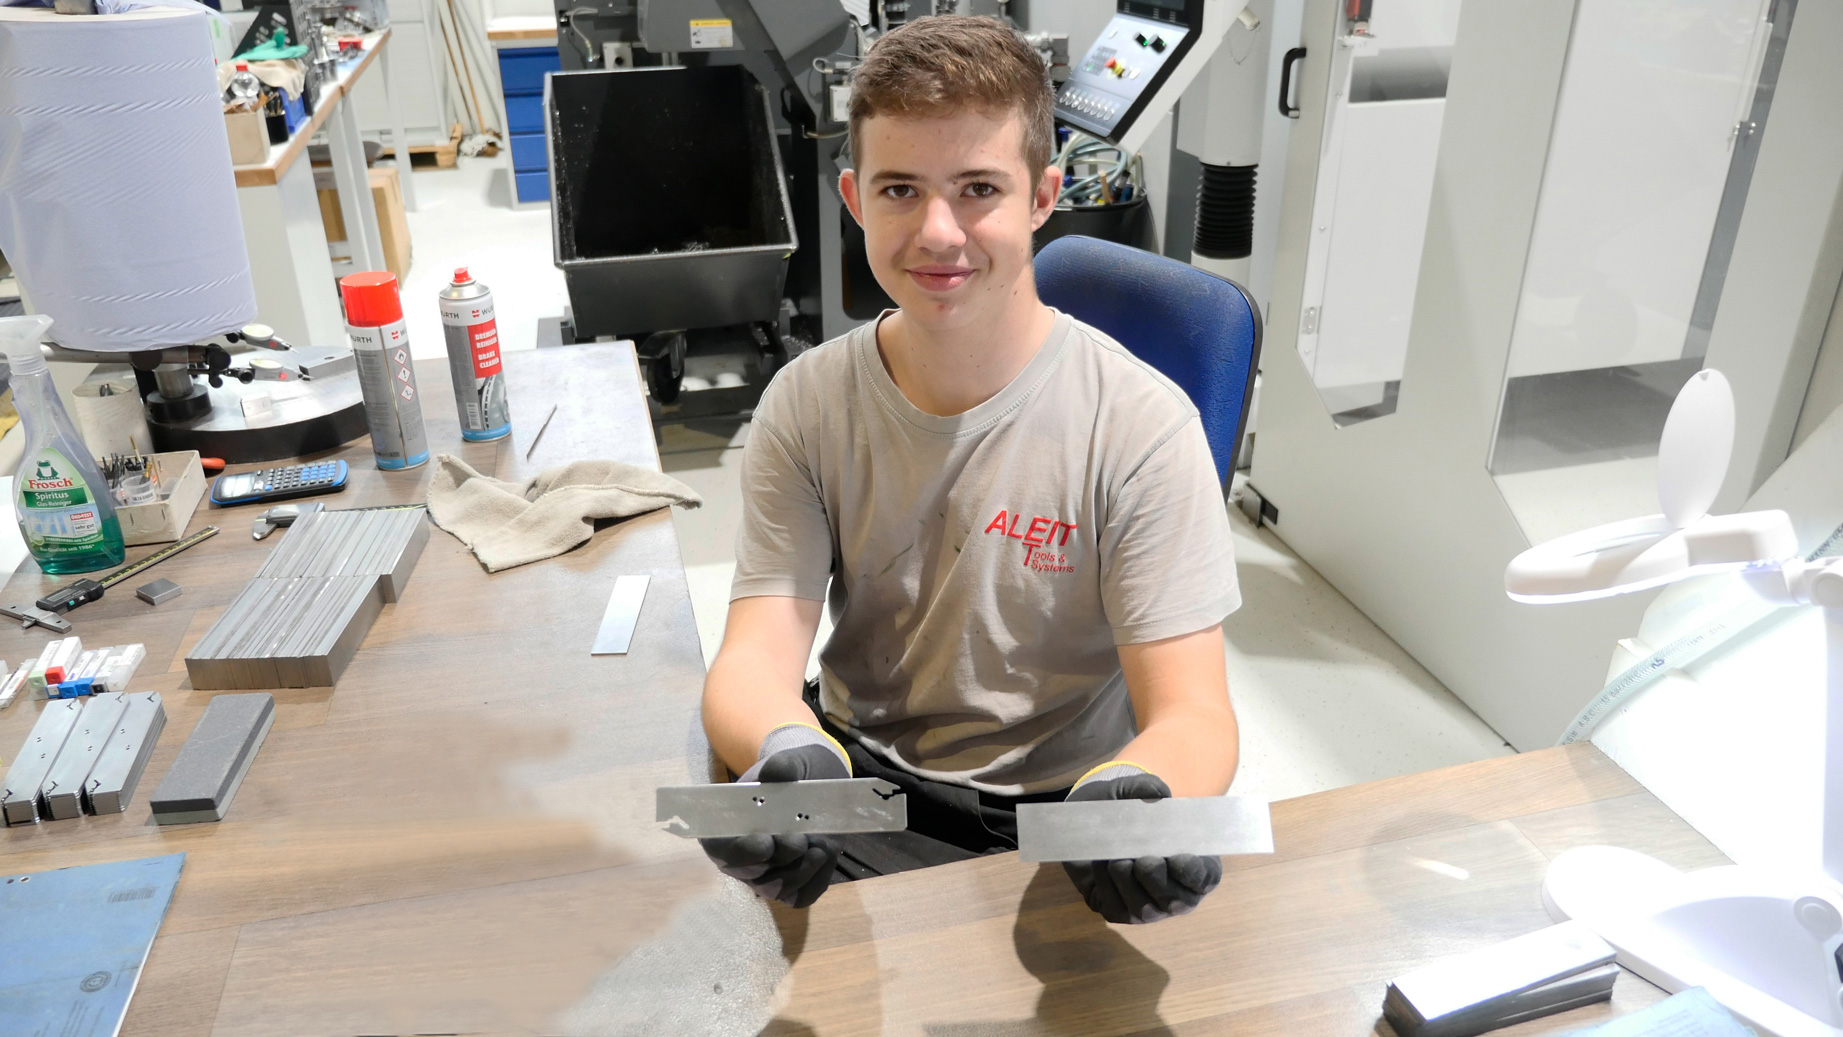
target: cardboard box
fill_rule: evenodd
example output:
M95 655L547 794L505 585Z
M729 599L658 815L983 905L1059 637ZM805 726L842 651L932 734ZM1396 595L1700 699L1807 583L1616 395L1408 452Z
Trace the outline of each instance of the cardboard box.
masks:
M411 264L411 244L397 170L393 165L367 169L387 268L402 284ZM314 171L321 214L328 241L346 242L347 238L337 191L329 185L332 178L331 169L317 167Z
M270 147L264 116L258 111L226 112L224 116L230 147L232 165L258 165L267 161Z
M207 483L198 451L182 451L148 455L155 467L159 486L171 489L163 500L147 504L117 507L117 513L126 546L174 542L181 538L205 493Z

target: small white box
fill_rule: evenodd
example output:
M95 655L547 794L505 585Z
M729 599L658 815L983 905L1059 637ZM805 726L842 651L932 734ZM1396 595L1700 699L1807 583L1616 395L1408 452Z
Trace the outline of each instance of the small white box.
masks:
M149 460L156 470L156 481L163 489L171 488L164 499L153 503L117 507L117 513L126 546L130 546L178 541L183 534L204 495L207 484L198 451L181 451L150 455Z

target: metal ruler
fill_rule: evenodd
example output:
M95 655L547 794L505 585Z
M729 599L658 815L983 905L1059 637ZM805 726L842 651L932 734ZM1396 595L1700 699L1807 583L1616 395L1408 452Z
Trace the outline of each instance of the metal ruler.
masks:
M656 789L656 820L665 824L667 831L685 838L732 837L753 834L839 834L900 831L907 828L906 797L895 785L873 778L822 779L772 783L739 783L665 787Z
M139 561L123 567L95 580L81 579L51 592L37 601L38 608L57 613L67 612L85 603L101 598L106 590L137 575L218 533L218 526L207 526L196 533L164 547Z
M617 578L615 587L612 591L591 650L591 655L625 654L629 649L650 579L647 575L625 575Z
M1274 846L1268 802L1246 796L1212 796L1145 800L1132 799L1020 804L1017 813L1020 859L1026 862L1114 860L1191 854L1202 856L1274 853Z

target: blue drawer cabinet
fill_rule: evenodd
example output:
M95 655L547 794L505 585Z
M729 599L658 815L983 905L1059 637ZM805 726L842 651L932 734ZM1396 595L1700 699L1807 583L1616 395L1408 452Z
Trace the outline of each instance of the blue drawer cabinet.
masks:
M546 137L543 132L529 133L514 132L510 138L510 145L514 172L547 171Z
M541 133L545 132L543 100L542 93L525 95L507 95L505 99L506 103L508 122L507 131L513 134L528 133Z
M504 92L508 94L542 93L544 74L560 70L560 57L555 47L538 47L534 48L503 48L498 51Z
M519 202L545 201L550 197L543 90L545 74L561 70L559 55L555 48L503 48L497 51L505 100L516 197Z

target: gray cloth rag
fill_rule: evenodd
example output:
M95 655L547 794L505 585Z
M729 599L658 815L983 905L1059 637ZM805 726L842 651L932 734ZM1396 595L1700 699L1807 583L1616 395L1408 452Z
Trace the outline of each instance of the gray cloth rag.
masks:
M490 573L558 555L590 539L596 520L628 517L675 504L689 508L701 506L703 500L694 490L670 476L621 462L600 460L579 461L546 470L522 485L486 477L450 454L436 455L426 505L432 521L467 545Z

